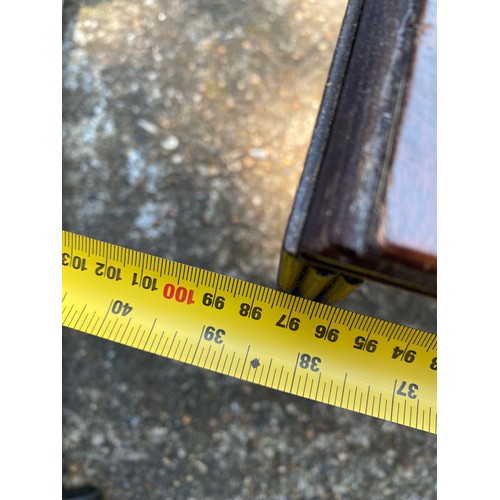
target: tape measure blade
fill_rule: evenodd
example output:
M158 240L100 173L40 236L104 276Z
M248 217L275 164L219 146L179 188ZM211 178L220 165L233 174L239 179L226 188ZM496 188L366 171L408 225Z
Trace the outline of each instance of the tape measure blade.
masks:
M299 396L434 433L436 429L436 377L437 367L436 340L434 335L360 314L336 308L247 282L63 231L63 325L87 333L131 347Z

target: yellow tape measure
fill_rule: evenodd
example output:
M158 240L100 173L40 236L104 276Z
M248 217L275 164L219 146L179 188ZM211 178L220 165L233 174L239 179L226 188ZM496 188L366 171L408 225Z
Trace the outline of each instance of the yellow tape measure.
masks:
M271 388L433 433L437 433L436 379L437 371L436 335L312 301L240 280L63 231L62 267L63 289L63 325L90 334L146 351Z

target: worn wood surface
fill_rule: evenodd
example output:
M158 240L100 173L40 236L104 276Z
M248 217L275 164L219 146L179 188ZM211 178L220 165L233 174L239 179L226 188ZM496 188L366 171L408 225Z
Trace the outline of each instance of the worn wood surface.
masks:
M351 45L337 50L334 60L347 60L344 73L331 72L326 88L339 89L336 102L324 100L319 116L332 116L330 123L318 122L299 189L300 198L293 209L284 243L284 251L310 264L360 278L367 278L393 284L429 295L436 295L436 272L437 262L436 239L436 26L435 0L416 0L405 2L397 0L365 0L357 3L359 13Z
M437 200L436 189L437 185L436 110L436 78L437 62L436 39L436 1L432 0L427 3L422 21L419 25L416 51L411 78L403 109L390 172L387 181L385 197L380 216L378 236L378 244L383 254L433 272L437 270L437 226L436 222Z

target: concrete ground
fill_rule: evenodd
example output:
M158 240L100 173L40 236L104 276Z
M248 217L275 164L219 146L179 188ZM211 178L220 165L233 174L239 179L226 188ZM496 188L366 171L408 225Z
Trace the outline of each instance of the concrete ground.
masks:
M345 6L345 0L86 0L66 0L64 5L63 78L63 229L275 288L280 247L303 164ZM182 499L432 499L436 497L436 436L263 388L63 328L63 481L68 487L91 483L99 487L107 500ZM436 301L369 282L339 305L355 311L436 332Z

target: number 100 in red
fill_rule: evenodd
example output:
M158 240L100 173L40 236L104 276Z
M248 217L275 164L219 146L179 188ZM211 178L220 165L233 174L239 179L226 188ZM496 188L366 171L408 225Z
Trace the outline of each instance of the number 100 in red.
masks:
M170 283L169 283L164 286L163 293L164 298L170 300L172 299L179 303L194 304L195 302L193 298L194 296L194 290L190 289L180 286L176 286Z

